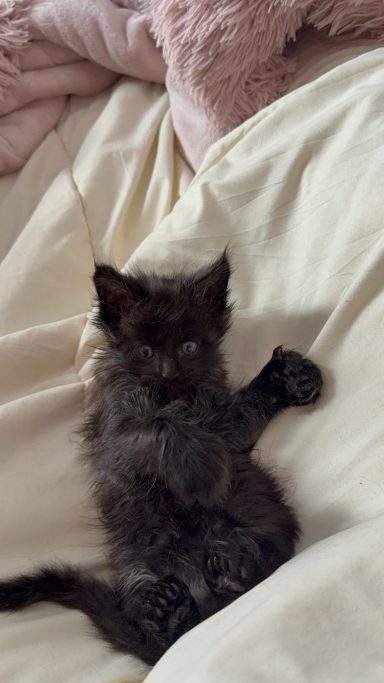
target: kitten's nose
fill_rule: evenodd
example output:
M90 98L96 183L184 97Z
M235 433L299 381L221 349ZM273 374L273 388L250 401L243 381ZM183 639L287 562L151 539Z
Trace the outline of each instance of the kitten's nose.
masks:
M164 359L161 366L161 376L165 379L173 379L177 377L178 375L178 371L176 363L171 359Z

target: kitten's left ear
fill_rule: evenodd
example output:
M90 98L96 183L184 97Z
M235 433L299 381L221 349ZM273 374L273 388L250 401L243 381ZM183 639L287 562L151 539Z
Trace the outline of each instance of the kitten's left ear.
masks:
M227 255L227 250L224 250L223 254L202 274L196 279L194 287L195 293L198 298L209 304L214 304L216 310L220 312L225 310L227 306L228 284L230 273L230 267Z
M135 305L147 297L148 293L142 284L132 275L124 275L109 265L96 264L93 279L97 294L99 306L99 323L114 332L118 330L121 319L123 315L127 315Z

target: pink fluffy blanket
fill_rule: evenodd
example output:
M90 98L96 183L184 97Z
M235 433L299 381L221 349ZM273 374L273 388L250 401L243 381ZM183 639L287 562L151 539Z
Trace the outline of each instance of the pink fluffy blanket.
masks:
M0 174L10 173L20 168L61 116L68 96L72 94L87 96L94 95L111 85L121 74L154 82L165 82L169 93L174 126L182 147L193 168L197 168L210 144L264 106L286 92L297 69L297 60L285 49L303 26L310 26L330 37L343 34L353 37L367 35L373 39L384 39L384 0L12 0L0 0Z

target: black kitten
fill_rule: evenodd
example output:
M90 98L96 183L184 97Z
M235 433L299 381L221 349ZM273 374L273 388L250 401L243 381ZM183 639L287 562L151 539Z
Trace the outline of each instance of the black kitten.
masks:
M84 435L87 460L91 465L96 503L106 532L112 577L110 584L93 578L72 567L43 568L36 573L0 583L0 610L17 609L44 599L84 611L105 639L117 650L134 654L152 665L180 635L264 579L291 557L299 531L297 520L272 477L251 461L250 451L268 422L283 408L315 402L323 382L316 366L296 353L278 347L259 375L239 391L231 390L219 346L231 320L227 298L230 269L225 252L211 267L189 276L182 274L166 277L141 273L122 275L110 266L98 265L94 277L99 306L97 324L105 338L105 347L99 358Z

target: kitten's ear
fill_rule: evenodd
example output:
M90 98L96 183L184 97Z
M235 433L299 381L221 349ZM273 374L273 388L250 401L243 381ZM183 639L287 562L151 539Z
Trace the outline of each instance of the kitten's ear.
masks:
M101 325L105 325L114 332L118 329L122 316L128 314L134 305L146 298L148 293L141 283L137 281L134 277L129 275L125 276L120 273L111 266L100 264L96 264L93 279L97 295L99 306L99 321Z
M202 301L210 305L214 305L215 309L219 312L224 311L227 306L228 284L230 273L230 267L226 249L221 256L202 274L198 277L194 284L194 290L197 297Z

